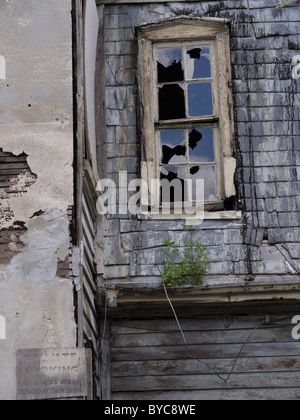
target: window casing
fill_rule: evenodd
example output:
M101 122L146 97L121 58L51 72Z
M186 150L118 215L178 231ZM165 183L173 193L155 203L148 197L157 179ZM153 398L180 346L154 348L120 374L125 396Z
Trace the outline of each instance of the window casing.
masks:
M152 206L159 208L164 204L159 190L151 183L151 179L190 179L191 183L184 190L182 201L189 201L191 206L196 204L194 180L200 178L205 180L205 189L204 196L206 210L224 209L224 200L236 195L234 180L236 162L233 156L233 113L231 87L231 72L228 25L223 22L199 19L177 19L160 24L144 26L138 29L139 49L140 128L142 149L142 177L149 186Z

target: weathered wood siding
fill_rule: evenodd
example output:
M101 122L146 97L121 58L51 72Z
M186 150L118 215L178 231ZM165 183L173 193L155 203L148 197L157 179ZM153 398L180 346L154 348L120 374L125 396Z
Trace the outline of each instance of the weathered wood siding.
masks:
M83 196L83 212L82 216L83 232L83 243L84 247L83 260L83 336L86 343L91 347L93 356L94 392L95 395L99 396L100 392L99 387L99 364L98 360L99 340L99 328L97 312L95 306L95 300L97 292L96 270L95 243L97 229L96 216L91 196L86 183L84 183Z
M255 399L300 399L300 344L292 339L292 315L271 317L270 323L259 325L265 318L261 316L247 317L222 317L182 320L181 324L191 350L204 364L194 359L184 344L175 320L123 321L111 322L111 336L112 400L160 400ZM227 383L219 378L208 365L211 366L225 380L235 364L236 366ZM251 339L247 342L252 333Z

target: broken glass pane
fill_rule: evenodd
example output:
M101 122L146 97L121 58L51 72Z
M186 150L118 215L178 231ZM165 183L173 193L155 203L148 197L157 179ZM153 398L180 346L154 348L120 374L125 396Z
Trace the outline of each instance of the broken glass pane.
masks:
M216 183L215 166L190 166L190 177L192 181L192 200L195 201L196 199L197 179L204 179L204 201L217 201L216 190ZM199 186L201 184L198 184L198 188Z
M186 49L187 56L186 61L186 70L187 80L211 78L212 76L211 68L210 49L208 46L203 46L199 47L191 47Z
M185 134L185 130L177 129L171 129L167 130L163 130L160 132L161 158L161 164L169 164L186 163L186 153Z
M167 85L162 86L159 90L159 120L170 120L177 119L186 118L185 106L184 89L183 85L179 84L173 84Z
M186 171L186 166L172 166L168 167L161 167L161 203L170 203L187 201L187 190L185 185L187 176Z
M188 99L189 115L190 117L207 116L213 115L213 105L212 86L212 82L206 83L194 83L188 84Z
M189 158L190 162L197 162L201 163L208 162L215 162L214 145L214 129L204 129L198 130L194 129L189 131Z
M183 57L182 56L182 48L164 48L158 50L158 83L171 82L175 82L175 81L179 82L184 80L184 74L182 62Z

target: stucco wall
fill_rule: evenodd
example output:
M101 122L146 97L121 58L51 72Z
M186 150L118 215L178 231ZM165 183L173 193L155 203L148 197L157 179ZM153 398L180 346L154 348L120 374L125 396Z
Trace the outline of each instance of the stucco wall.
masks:
M9 189L1 188L0 221L1 262L0 267L0 315L6 319L6 340L0 339L0 399L16 399L16 349L28 348L68 347L76 345L72 280L58 275L58 261L67 261L70 249L68 209L73 205L73 165L72 51L71 0L11 0L0 2L0 32L1 38L0 55L5 58L6 66L0 81L1 98L0 111L0 145L3 151L18 156L24 152L27 156L27 162L34 181L26 185L26 177L20 177Z

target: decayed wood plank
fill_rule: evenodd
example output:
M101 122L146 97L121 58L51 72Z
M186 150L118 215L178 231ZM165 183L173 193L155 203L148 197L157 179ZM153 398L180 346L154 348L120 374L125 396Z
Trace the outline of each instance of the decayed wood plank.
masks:
M84 300L83 304L84 312L85 313L87 322L88 322L93 333L93 337L95 337L95 339L98 339L99 335L99 331L97 323L97 315L94 308L86 301L88 300Z
M2 163L0 160L0 171L5 171L9 169L11 170L18 169L23 169L25 170L29 168L27 162L23 162L7 163Z
M14 163L27 162L27 158L28 156L26 154L18 156L1 156L1 152L0 155L0 165L4 163Z
M286 388L290 387L295 388L300 386L300 371L296 372L272 373L264 373L232 374L229 381L226 383L222 381L214 374L208 375L164 376L160 377L146 376L140 377L137 383L136 378L129 377L125 378L115 378L112 383L112 388L113 392L117 392L124 391L128 392L133 391L145 391L149 390L153 391L157 390L165 391L170 390L183 390L236 389L263 388Z
M221 317L215 320L210 318L188 319L180 319L181 326L186 331L220 330L227 329L234 329L251 328L256 323L264 319L261 317L252 317L246 318L244 322L241 322L239 318ZM162 320L145 320L141 321L139 320L135 321L135 320L123 322L114 322L112 326L112 333L125 334L139 334L157 332L174 332L178 331L178 326L174 318L170 319Z
M204 331L231 330L239 330L252 329L265 319L261 316L246 316L241 319L240 317L230 317L220 316L216 319L209 318L189 319L181 318L180 323L184 331L195 331L200 332ZM140 334L160 332L178 332L178 326L174 318L171 319L161 320L147 320L139 321L114 322L111 330L113 334ZM285 317L279 316L273 316L270 321L270 324L261 326L260 329L273 328L285 324L290 325L294 314L288 315L288 313Z
M153 392L150 391L146 392L135 392L113 393L112 400L122 401L123 400L132 401L136 400L163 401L186 401L190 402L194 401L217 400L245 400L300 400L300 388L267 389L263 388L262 389L224 390L219 390L195 391L191 390L187 391Z
M25 172L28 170L28 167L23 167L25 168L18 168L20 169L15 168L11 169L1 169L0 167L0 173L6 175L14 175L18 176L20 173Z
M129 362L114 362L112 365L112 375L114 378L132 376L130 377L149 376L180 375L186 375L211 374L212 370L207 366L195 360L174 360L170 361L151 361ZM238 360L234 369L234 373L254 373L275 372L300 371L300 355L293 357L263 357L243 358ZM218 373L226 375L230 372L235 363L235 359L214 359L209 361L209 365L215 368Z
M167 360L188 359L192 359L192 357L184 345L171 347L172 346L151 347L135 347L112 349L111 352L112 361L132 361L155 360ZM246 345L240 357L263 357L267 355L271 357L280 356L299 356L299 342L289 342L287 343L264 343L263 345L259 343L251 343ZM228 358L233 358L237 356L241 349L241 344L220 344L216 345L191 345L190 348L198 358L203 359Z
M107 321L106 328L103 321L101 327L102 332L103 336L101 342L101 349L100 370L101 392L102 400L111 400L111 354L109 344L110 325L110 321ZM104 328L105 330L103 335Z
M179 331L178 333L174 332L175 333L163 333L118 335L113 338L111 346L116 348L125 347L136 347L137 345L141 347L156 346L174 346L183 344L182 336ZM221 331L205 331L201 332L195 331L185 333L187 342L192 345L203 344L216 344L220 343L224 344L229 343L244 343L254 329L251 330ZM256 330L251 339L251 342L285 342L291 340L291 327L289 324L288 326L275 329Z

